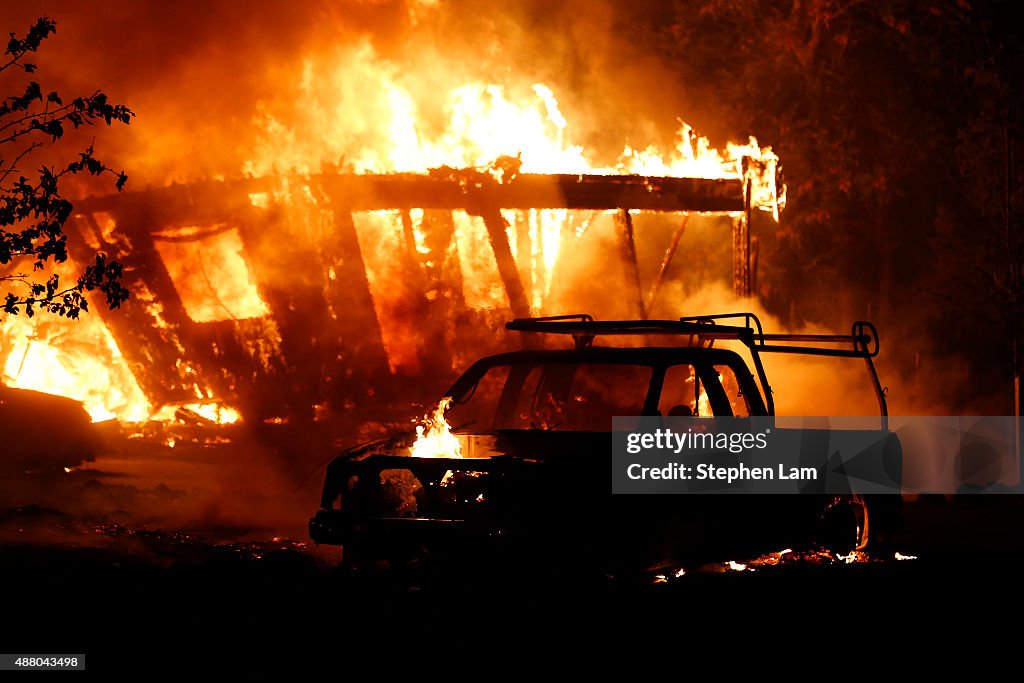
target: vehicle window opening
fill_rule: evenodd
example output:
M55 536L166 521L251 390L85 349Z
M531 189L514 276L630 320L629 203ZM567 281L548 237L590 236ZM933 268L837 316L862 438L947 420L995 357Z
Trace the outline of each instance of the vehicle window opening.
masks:
M736 417L749 417L751 413L749 402L742 389L739 378L731 366L722 364L714 366L714 370L717 374L721 386L725 393L730 409L731 414Z

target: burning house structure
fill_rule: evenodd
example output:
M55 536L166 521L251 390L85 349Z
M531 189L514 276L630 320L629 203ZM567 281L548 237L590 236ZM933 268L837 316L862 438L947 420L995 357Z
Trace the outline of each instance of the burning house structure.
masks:
M587 242L600 240L608 263L616 264L626 288L616 292L623 316L644 318L660 294L691 216L727 216L731 232L733 287L737 296L749 296L755 286L757 246L750 233L753 215L768 213L776 220L784 199L777 157L752 140L720 154L685 126L675 162L635 152L625 166L556 173L541 172L544 164L530 163L530 149L461 168L444 165L419 172L383 172L322 167L317 173L270 173L238 179L195 182L79 200L68 226L70 254L81 263L99 250L122 263L132 299L122 310L96 312L78 329L19 320L6 320L0 360L6 384L82 399L95 420L116 418L122 421L177 420L199 424L307 421L338 414L375 398L388 401L407 391L402 380L413 375L440 382L479 353L502 348L503 322L512 317L564 312L552 294L571 255ZM651 212L671 217L670 235L651 282L641 282L634 218ZM560 120L556 105L550 105L548 116ZM565 172L565 163L548 167Z

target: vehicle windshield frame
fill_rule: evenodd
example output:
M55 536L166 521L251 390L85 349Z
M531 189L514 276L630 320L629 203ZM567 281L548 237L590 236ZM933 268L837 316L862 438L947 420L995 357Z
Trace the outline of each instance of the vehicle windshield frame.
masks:
M650 367L652 371L642 409L641 415L657 415L665 374L669 366L692 365L706 391L714 415L729 415L733 410L714 366L727 366L732 370L747 401L750 415L769 415L757 382L747 366L736 352L726 349L699 349L687 347L643 347L637 348L593 347L585 349L516 351L482 358L465 371L445 395L452 398L454 408L471 400L480 381L488 371L496 367L505 366L510 368L510 377L514 366L535 366L549 364L629 365ZM478 432L480 425L457 425L460 432L472 426ZM501 431L488 428L482 431Z

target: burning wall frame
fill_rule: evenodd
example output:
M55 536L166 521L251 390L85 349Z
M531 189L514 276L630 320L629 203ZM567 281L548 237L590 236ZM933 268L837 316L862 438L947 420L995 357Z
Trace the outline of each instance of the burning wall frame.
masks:
M501 209L556 209L614 211L619 255L635 288L636 317L645 318L679 243L687 219L677 228L649 294L641 290L631 211L732 214L733 279L735 294L748 297L754 286L757 251L751 252L751 179L718 179L638 176L521 174L502 177L472 169L442 168L427 174L361 174L327 173L295 179L331 213L331 226L315 238L266 230L279 219L275 205L255 200L272 196L283 186L281 177L185 184L78 201L68 228L69 248L74 259L87 263L98 249L125 264L124 281L135 299L120 312L99 311L144 392L154 405L183 404L215 398L238 407L246 419L311 418L314 404L343 407L373 388L390 371L353 216L356 212L399 210L402 220L406 253L395 256L416 266L410 211L418 208L444 226L453 240L452 211L463 210L482 219L513 317L530 317L529 298L512 252ZM172 225L235 225L247 255L247 264L270 314L263 318L194 323L157 248L159 233ZM421 353L437 352L437 344L421 344ZM424 297L424 318L432 305ZM281 287L283 273L290 285Z

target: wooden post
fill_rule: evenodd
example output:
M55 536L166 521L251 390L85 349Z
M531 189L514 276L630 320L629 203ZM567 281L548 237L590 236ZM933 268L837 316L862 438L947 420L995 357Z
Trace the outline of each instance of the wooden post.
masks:
M461 267L458 251L455 247L455 228L452 213L446 210L426 209L423 215L422 230L426 254L416 254L423 278L424 313L418 323L423 341L422 366L425 375L450 366L459 350L456 327L459 313L465 310ZM444 376L444 381L448 381L450 377Z
M245 251L247 265L270 312L270 320L265 322L267 329L256 347L277 346L275 356L259 371L249 373L239 384L239 393L251 405L261 419L272 416L286 417L291 421L308 421L313 419L313 406L329 398L329 391L345 373L338 360L344 356L329 304L325 296L328 270L321 248L321 240L310 237L323 218L305 200L292 197L286 201L252 213L251 217L238 221L238 229ZM246 327L256 327L256 320L246 322ZM275 336L279 338L279 346L272 344ZM317 222L310 226L312 216Z
M131 298L119 309L110 312L104 305L96 305L94 314L100 317L109 330L140 387L152 403L161 404L195 399L195 395L181 371L179 344L184 345L177 332L189 323L180 300L149 238L151 228L141 216L115 217L118 232L130 235L133 247L131 252L120 248L121 242L107 243L99 237L102 233L90 212L73 216L68 223L68 244L71 255L79 264L88 265L94 256L96 249L90 246L84 236L89 229L103 251L112 259L120 261L125 267L122 284L131 291ZM147 300L162 294L170 295L168 301L159 300L166 326L160 324ZM152 279L159 283L154 287Z
M621 257L626 270L627 278L632 280L635 287L636 305L637 313L640 319L647 319L647 313L640 278L639 269L635 245L634 231L631 216L628 209L622 208L615 214L615 222L619 239Z
M429 302L426 295L427 283L416 242L416 238L410 210L401 208L400 213L404 245L404 256L401 260L406 275L403 283L397 283L405 289L405 295L411 299L415 299L416 305L421 311L425 311ZM415 344L417 359L421 363L426 361L428 350L427 332L422 329L420 334L415 335Z
M329 239L323 246L325 265L334 269L337 278L328 283L327 298L336 316L343 347L351 354L346 371L356 371L364 381L388 376L389 368L378 321L369 287L369 283L351 212L345 207L339 207L334 212L334 229L329 234Z
M738 297L749 297L752 291L751 282L751 254L750 229L751 207L751 182L748 178L745 185L744 202L744 211L733 223L733 256L734 294Z
M406 252L410 261L414 262L418 262L417 253L418 255L415 238L414 230L409 209L402 209L400 213Z
M511 251L506 231L507 223L498 208L488 208L482 210L480 214L485 223L500 275L505 288L513 315L518 318L530 317L530 307L514 260Z
M678 227L674 233L670 244L665 253L661 266L654 282L650 288L646 302L646 309L649 313L653 307L654 302L660 289L663 284L669 267L680 242L681 238L685 232L689 219L689 214L686 214Z
M758 288L759 241L758 237L751 237L750 258L750 284L752 295L756 295Z
M516 226L516 259L521 280L527 300L532 302L533 284L532 245L530 235L528 213L524 212L517 212Z
M423 269L426 279L426 297L431 303L448 302L444 307L443 317L447 318L451 316L453 310L462 310L465 306L460 259L455 243L455 227L452 212L445 210L429 209L424 211L423 227L425 247L429 252L423 256Z

